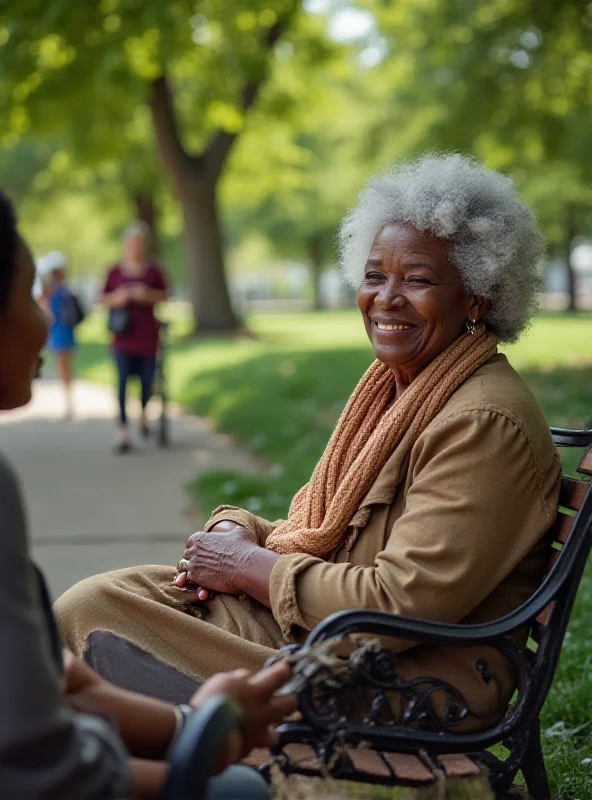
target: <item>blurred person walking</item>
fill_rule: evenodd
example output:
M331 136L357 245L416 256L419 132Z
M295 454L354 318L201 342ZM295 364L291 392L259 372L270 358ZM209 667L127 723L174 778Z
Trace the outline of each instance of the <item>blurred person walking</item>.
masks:
M64 253L59 251L52 251L41 257L38 262L37 266L42 288L39 303L47 315L50 323L47 345L49 350L55 357L56 371L64 389L65 405L65 419L69 420L73 418L74 413L72 393L73 371L72 363L76 344L74 332L75 328L84 318L84 312L78 299L69 286L67 280L68 259Z
M136 220L126 228L123 235L123 259L109 270L103 289L102 302L109 310L108 326L113 336L111 345L118 377L119 423L115 452L126 453L132 448L126 406L126 392L128 379L132 376L139 377L141 388L141 406L140 433L146 439L150 434L146 413L146 408L152 392L159 338L159 323L154 313L155 306L168 298L168 287L164 268L149 256L150 230L145 223Z

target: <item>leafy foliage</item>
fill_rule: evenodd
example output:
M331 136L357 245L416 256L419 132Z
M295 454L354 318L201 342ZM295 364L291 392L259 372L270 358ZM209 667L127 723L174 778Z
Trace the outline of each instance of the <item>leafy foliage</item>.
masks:
M335 227L367 175L395 160L431 148L465 150L512 174L527 201L535 207L551 242L566 249L566 238L592 230L592 162L588 156L592 109L592 12L585 0L542 0L534 4L527 0L360 0L356 3L319 0L296 12L290 0L199 0L147 0L101 0L90 5L57 0L0 0L0 97L5 111L0 129L0 180L18 196L77 191L102 192L109 182L116 193L132 195L139 189L150 191L164 212L166 232L178 233L181 219L154 153L153 131L145 101L156 78L166 72L172 91L182 146L196 164L218 132L236 138L220 192L228 243L234 248L255 232L269 243L276 256L332 262ZM335 19L364 9L370 23L336 40ZM268 54L261 45L263 35L286 13L291 24ZM245 113L244 87L265 77L255 107ZM102 203L108 216L111 203Z
M393 91L375 127L375 135L384 141L385 154L392 154L388 136L393 127L402 128L413 152L429 148L466 150L485 160L491 166L511 173L529 201L540 209L542 220L552 240L562 241L566 205L589 211L591 203L592 165L588 155L590 128L592 124L592 8L580 0L544 0L534 4L521 0L477 0L424 0L382 6L376 12L379 27L389 47L389 56L376 70L377 77Z

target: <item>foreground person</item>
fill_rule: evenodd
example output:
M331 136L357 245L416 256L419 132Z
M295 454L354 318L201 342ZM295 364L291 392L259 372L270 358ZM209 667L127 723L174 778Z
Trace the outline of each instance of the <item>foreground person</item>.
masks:
M116 800L159 797L167 774L166 755L190 710L114 687L67 651L63 654L42 575L29 560L26 524L20 486L8 464L0 457L0 795L3 800ZM47 337L47 320L32 296L34 265L27 247L17 233L15 215L5 197L0 192L0 410L16 409L31 400L31 383L39 369L40 354ZM289 667L281 665L254 676L241 672L218 675L208 681L190 701L196 707L213 694L226 693L243 707L242 747L233 747L235 759L258 745L270 743L269 724L280 721L295 708L294 697L273 697L290 675ZM234 800L238 797L268 798L267 788L259 776L243 767L231 769L210 783L209 800ZM219 767L226 765L224 752Z
M177 566L134 567L87 579L65 593L55 607L68 646L114 682L171 700L219 669L239 666L256 669L285 642L301 642L314 626L331 613L350 608L373 609L447 623L478 623L501 617L524 601L539 584L546 558L542 541L556 514L561 468L544 416L529 389L497 349L498 341L515 341L535 311L542 240L530 211L519 201L510 180L458 155L428 156L370 180L341 230L342 262L347 280L358 289L358 307L376 359L355 389L308 484L295 495L286 521L273 523L231 506L218 507L202 530L191 536ZM452 682L464 694L471 710L464 729L481 729L503 716L514 687L513 669L499 652L485 648L449 648L394 641L402 676L431 676ZM477 667L485 657L487 675Z

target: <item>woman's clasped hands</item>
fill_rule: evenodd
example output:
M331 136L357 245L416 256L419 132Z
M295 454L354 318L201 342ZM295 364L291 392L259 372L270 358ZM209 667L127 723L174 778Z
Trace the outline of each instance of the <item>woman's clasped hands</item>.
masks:
M242 591L241 580L255 552L261 549L253 531L229 521L219 522L209 533L198 531L189 537L185 551L177 566L177 574L174 580L174 585L187 593L187 600L193 602L203 602L209 599L212 591L230 594L238 594Z

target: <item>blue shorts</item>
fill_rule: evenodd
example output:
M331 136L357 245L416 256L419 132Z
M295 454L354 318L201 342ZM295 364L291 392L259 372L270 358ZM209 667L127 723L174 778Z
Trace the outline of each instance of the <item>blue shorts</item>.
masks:
M50 328L47 344L49 351L56 352L69 351L75 349L74 328L68 327L54 323Z

